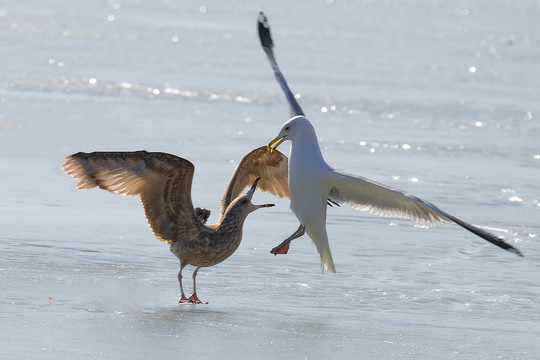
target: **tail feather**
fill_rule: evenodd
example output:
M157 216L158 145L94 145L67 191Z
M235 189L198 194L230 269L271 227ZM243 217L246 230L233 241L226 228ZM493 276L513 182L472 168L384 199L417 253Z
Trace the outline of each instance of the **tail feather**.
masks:
M332 256L329 247L325 248L322 253L320 251L319 253L321 260L321 270L322 272L329 271L335 273L336 273L336 271Z
M306 232L313 242L317 248L318 252L320 256L321 266L321 272L329 271L335 273L336 271L332 256L330 249L327 235L325 226L319 226L314 229L310 226L306 226Z

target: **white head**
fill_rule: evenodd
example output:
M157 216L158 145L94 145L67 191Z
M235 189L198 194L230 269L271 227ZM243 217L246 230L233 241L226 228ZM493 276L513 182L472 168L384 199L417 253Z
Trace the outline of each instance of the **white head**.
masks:
M287 140L293 141L297 140L306 135L314 136L316 139L315 130L313 126L306 117L302 116L295 116L289 120L284 124L277 137L272 140L268 145L268 148L272 151L276 150L279 145L283 142ZM277 142L277 144L272 147L270 146Z

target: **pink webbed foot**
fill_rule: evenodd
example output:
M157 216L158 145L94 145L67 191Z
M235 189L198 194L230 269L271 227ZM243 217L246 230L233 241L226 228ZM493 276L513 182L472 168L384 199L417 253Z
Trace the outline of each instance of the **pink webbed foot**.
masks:
M290 240L285 240L280 244L272 249L271 252L271 253L275 255L280 254L287 254L290 246Z
M195 292L193 292L190 296L189 298L182 297L179 301L179 303L185 303L202 304L208 304L208 302L202 302L197 296Z

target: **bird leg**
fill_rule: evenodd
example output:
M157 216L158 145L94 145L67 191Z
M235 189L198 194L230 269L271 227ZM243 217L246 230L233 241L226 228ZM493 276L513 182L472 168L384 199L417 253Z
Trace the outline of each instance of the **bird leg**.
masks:
M181 298L179 299L179 303L184 303L188 301L188 299L185 295L183 290L182 281L182 272L183 268L187 265L181 263L181 266L178 275L178 279L180 287L181 293Z
M300 224L299 228L289 237L282 242L282 243L275 247L271 250L271 253L275 255L280 254L287 254L289 249L290 243L291 241L304 235L305 231L305 226L301 224Z
M193 291L190 296L185 302L187 302L197 304L208 304L208 302L203 302L197 297L196 290L196 279L197 271L198 271L200 267L196 267L196 268L193 273Z

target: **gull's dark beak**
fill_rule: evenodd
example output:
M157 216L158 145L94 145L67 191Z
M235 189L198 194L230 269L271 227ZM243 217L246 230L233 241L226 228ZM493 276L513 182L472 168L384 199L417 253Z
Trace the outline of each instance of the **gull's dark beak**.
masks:
M256 189L258 183L261 178L259 176L254 182L252 186L248 191L246 194L248 195L250 200L251 200Z
M263 204L261 205L254 205L255 209L263 208L272 207L276 205L274 204Z
M258 177L258 179L257 177L252 185L251 189L248 191L253 192L254 192L256 188L259 181L260 181L261 177Z
M248 194L250 201L256 189L258 183L261 178L259 176L254 182L252 186L248 192L247 191L247 196ZM261 205L252 205L254 206L253 211L260 208L271 207L276 206L273 204L265 204Z

